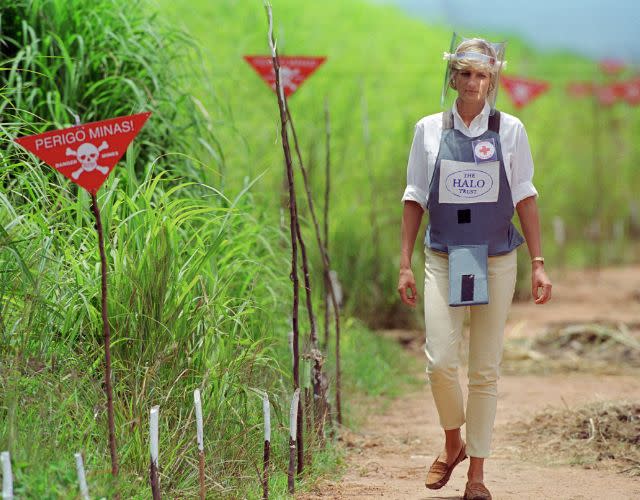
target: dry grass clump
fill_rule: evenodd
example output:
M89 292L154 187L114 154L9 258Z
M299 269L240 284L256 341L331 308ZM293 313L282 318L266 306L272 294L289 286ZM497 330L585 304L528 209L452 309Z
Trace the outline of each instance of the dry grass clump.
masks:
M516 428L510 431L511 436L527 444L521 448L527 453L539 456L552 457L559 463L579 464L586 468L611 468L631 476L640 476L640 403L624 401L599 401L574 409L547 409L537 415L530 422L518 422Z
M503 373L536 373L554 371L585 371L601 373L622 373L640 369L640 324L626 324L592 323L588 324L565 324L553 327L544 334L529 338L508 339L505 343L503 359Z

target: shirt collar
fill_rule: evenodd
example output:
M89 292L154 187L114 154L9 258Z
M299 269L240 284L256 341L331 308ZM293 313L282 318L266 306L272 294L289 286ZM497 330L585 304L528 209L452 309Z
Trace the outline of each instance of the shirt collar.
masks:
M480 113L472 120L468 128L460 116L457 107L457 99L452 106L453 119L454 123L454 128L460 131L464 134L470 137L475 137L480 135L488 130L488 121L491 108L486 101L484 106Z

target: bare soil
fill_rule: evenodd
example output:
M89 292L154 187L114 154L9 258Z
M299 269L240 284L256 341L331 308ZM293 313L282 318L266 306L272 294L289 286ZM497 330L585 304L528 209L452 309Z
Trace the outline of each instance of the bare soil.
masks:
M639 499L640 495L639 463L622 470L621 463L629 457L608 455L589 458L587 447L593 445L593 439L583 442L559 438L553 427L554 417L559 431L568 426L566 415L577 414L586 406L640 402L640 369L635 366L633 356L604 372L596 365L576 363L567 365L562 357L543 352L541 357L522 359L522 371L518 371L518 356L512 356L498 383L499 399L492 444L492 456L485 461L485 483L495 499ZM449 482L440 490L427 490L423 484L427 469L444 446L444 437L429 387L426 383L422 390L409 392L396 400L380 413L380 402L370 401L361 407L366 422L357 433L344 428L341 437L347 450L347 469L342 477L321 482L309 493L298 496L305 499L331 498L340 499L388 498L409 499L459 499L463 495L469 459L456 466ZM559 328L574 324L600 324L612 329L621 324L629 326L624 331L633 346L640 336L635 327L640 320L640 266L591 271L568 271L553 277L554 295L551 303L541 306L528 302L514 303L505 333L505 358L509 358L511 345L519 345L523 338L538 339ZM424 361L423 332L396 331L384 332L402 342L410 354ZM574 343L558 344L556 350L573 350L572 356L580 358L592 337L587 336L573 338ZM545 366L542 373L531 373L531 362ZM460 380L466 397L466 370L463 366ZM603 357L610 347L597 345ZM596 431L597 425L591 424L584 432ZM584 367L595 366L593 373ZM535 427L541 421L546 427Z

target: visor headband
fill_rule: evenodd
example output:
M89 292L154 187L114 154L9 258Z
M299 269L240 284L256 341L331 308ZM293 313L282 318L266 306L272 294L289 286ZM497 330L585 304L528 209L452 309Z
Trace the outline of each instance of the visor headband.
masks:
M444 52L443 59L450 61L476 61L489 66L493 68L500 69L504 68L506 64L506 61L498 61L495 57L480 53L476 52L466 52L454 53Z

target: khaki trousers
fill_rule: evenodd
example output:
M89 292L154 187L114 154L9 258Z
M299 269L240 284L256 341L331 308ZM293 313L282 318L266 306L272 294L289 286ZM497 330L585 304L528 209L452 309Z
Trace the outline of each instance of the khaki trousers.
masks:
M424 296L426 335L427 377L431 387L441 426L446 430L459 428L466 421L466 453L473 457L489 457L497 403L497 381L499 377L499 366L502 356L504 328L515 288L517 255L515 250L508 254L489 258L488 273L489 304L470 306L470 322L468 376L468 397L465 417L462 392L458 378L459 348L463 335L463 326L466 307L449 307L448 302L449 277L448 272L448 256L425 248L425 287Z

